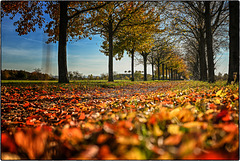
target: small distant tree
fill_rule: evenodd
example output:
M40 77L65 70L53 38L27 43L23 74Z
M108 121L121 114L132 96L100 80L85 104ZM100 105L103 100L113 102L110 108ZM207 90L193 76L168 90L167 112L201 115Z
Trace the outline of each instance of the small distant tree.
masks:
M69 71L68 74L68 78L71 80L73 80L73 75L72 71Z

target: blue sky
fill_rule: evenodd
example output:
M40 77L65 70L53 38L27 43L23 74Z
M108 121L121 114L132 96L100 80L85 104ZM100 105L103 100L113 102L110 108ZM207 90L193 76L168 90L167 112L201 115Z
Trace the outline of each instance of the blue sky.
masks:
M17 19L11 20L7 17L3 17L1 26L2 28L1 34L2 34L1 42L2 48L2 69L10 69L23 70L31 72L35 70L33 69L40 68L44 73L45 69L44 64L45 57L46 45L43 43L47 36L44 34L42 29L37 29L36 32L32 32L26 35L19 36L15 29L16 28L12 23ZM108 73L108 57L99 51L102 41L102 39L98 36L94 36L92 40L87 39L83 39L76 42L69 42L67 46L67 59L68 71L77 71L86 75L92 74L95 75L99 75L103 73ZM50 46L51 50L50 55L50 69L48 73L53 75L57 75L58 71L57 58L57 51L58 47L57 44L51 43ZM131 66L131 58L125 54L123 58L119 61L114 60L114 70L118 73L124 73L125 70L130 70ZM143 70L143 65L139 65L135 61L135 70ZM151 68L149 65L148 70L150 74Z
M45 69L44 65L46 46L43 42L47 38L44 34L42 29L37 29L36 32L29 33L28 35L19 36L15 29L16 28L13 24L17 19L11 20L7 17L3 17L1 25L1 41L2 63L2 69L10 69L23 70L31 72L35 70L33 69L40 68L44 73ZM108 57L99 51L102 40L99 36L94 36L92 40L87 39L83 39L76 42L69 42L67 46L67 59L68 71L77 71L85 75L93 74L94 75L99 75L103 73L108 73ZM123 58L119 61L114 60L114 70L118 73L124 73L125 70L131 70L131 58L125 54ZM50 62L50 69L48 73L53 75L57 75L58 71L57 58L57 44L51 43ZM217 74L219 72L224 73L228 73L228 54L229 53L225 52L220 59L216 67L218 69L214 72ZM143 66L136 61L135 64L135 70L143 70ZM150 64L148 67L148 73L151 74L152 73Z

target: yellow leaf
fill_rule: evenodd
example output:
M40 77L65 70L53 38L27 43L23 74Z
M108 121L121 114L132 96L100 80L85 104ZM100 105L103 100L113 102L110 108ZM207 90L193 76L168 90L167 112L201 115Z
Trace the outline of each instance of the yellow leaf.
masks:
M160 136L164 134L163 133L162 131L157 124L154 124L153 130L153 134L156 136Z
M197 143L196 140L192 139L190 140L186 142L185 141L183 145L182 143L179 149L179 153L182 155L185 155L192 154L194 149L195 149Z
M181 133L179 125L174 124L170 124L168 127L168 132L173 135L176 134L182 134L182 131Z
M136 116L136 112L132 112L127 115L127 119L135 118Z
M170 118L172 118L176 116L177 116L180 111L180 109L178 108L175 109L170 112Z
M222 93L222 90L219 90L216 94L217 97L221 95L220 94Z
M209 114L214 112L216 110L210 109L206 111L205 114Z
M143 153L142 152L142 151L135 147L133 148L129 151L128 151L124 157L124 159L128 159L127 160L129 159L132 160L145 160L146 158L145 154Z
M188 122L184 124L183 123L183 127L188 128L199 127L199 129L202 125L203 128L206 128L208 124L209 123L203 122L193 121L195 122Z
M121 144L128 145L139 145L140 143L138 139L139 138L133 137L132 137L120 135L120 136L117 137L117 142Z
M214 103L216 104L220 104L221 103L220 99L222 99L218 97L214 99Z

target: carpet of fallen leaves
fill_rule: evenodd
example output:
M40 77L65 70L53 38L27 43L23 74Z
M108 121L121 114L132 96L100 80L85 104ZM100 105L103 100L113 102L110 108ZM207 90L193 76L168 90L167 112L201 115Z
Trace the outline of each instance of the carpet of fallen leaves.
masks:
M185 81L173 82L155 82L128 84L121 86L107 87L109 86L87 86L80 83L60 84L10 84L1 86L1 141L2 159L72 159L76 160L87 159L138 159L142 160L147 159L239 159L239 141L239 95L238 86L200 86L195 82L196 86L191 86L192 82Z

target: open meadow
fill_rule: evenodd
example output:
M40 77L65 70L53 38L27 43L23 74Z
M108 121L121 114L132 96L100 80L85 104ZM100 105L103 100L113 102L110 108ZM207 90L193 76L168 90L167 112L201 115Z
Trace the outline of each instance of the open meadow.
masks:
M151 81L145 82L117 81L113 82L101 81L77 81L66 84L59 84L53 81L44 82L30 81L2 81L1 88L1 121L2 159L73 159L77 160L88 159L140 159L140 160L151 159L238 159L239 143L239 90L238 85L226 85L226 82L218 82L211 84L205 82L195 81Z

